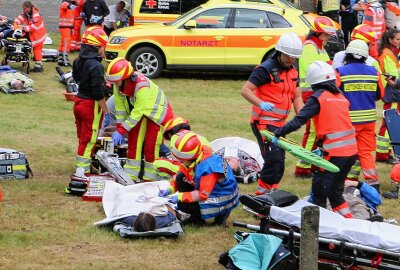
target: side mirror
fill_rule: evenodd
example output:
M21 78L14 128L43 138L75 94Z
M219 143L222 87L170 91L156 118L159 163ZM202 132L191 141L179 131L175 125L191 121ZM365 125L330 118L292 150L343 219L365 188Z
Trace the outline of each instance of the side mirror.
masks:
M196 28L197 24L198 23L194 20L190 20L188 21L184 24L184 28L187 29L191 29Z

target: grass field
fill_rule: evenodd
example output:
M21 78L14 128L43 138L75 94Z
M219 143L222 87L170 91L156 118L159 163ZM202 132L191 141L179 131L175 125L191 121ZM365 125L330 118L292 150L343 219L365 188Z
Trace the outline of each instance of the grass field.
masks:
M74 163L77 141L72 110L73 103L65 101L63 96L64 86L59 83L54 68L56 63L45 63L45 73L30 75L36 81L34 94L20 95L0 95L1 118L0 123L0 147L17 149L26 153L34 173L34 178L24 181L0 181L3 192L3 201L0 205L0 269L223 269L218 264L218 256L236 243L231 234L237 229L232 227L232 220L254 222L252 218L238 206L228 219L229 228L206 228L185 227L185 235L177 240L158 239L148 240L123 240L110 231L93 227L92 223L105 217L100 203L84 202L78 197L66 196L63 192L69 181L69 176L74 170ZM162 77L154 81L165 91L174 109L174 113L190 119L193 130L207 137L210 141L223 136L239 136L253 140L249 124L250 105L240 96L240 89L248 75L215 74L165 73ZM286 161L287 165L281 188L303 196L307 195L310 185L310 180L298 180L293 177L295 159L289 155ZM385 217L400 219L398 200L384 200L380 210ZM391 189L388 176L390 165L378 164L382 191ZM253 193L256 189L255 184L240 185L241 193ZM303 129L288 136L293 140L300 141ZM16 68L20 68L20 64L12 64Z

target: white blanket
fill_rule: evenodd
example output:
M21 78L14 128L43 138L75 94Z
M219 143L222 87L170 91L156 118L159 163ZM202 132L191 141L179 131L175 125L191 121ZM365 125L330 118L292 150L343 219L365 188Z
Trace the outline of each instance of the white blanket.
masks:
M353 219L348 219L341 216L341 215L320 207L320 216L319 233L320 237L328 238L360 244L367 246L396 252L400 252L400 227L393 224L365 221L367 220ZM270 215L273 220L301 228L301 208L312 204L302 200L299 200L293 205L286 207L271 207Z
M175 206L172 204L168 203L169 198L162 198L158 196L158 192L163 189L167 189L169 185L168 181L149 182L126 186L110 181L106 181L102 202L106 218L93 224L96 226L108 224L127 216L137 215L141 212L149 212L157 216L165 216L168 212L167 205Z

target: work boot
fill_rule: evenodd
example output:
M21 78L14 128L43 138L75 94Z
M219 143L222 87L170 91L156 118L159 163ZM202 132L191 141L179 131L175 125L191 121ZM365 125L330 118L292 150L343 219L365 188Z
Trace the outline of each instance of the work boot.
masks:
M389 199L398 199L398 189L399 188L395 189L389 192L383 192L382 195L384 198Z
M61 52L58 53L57 64L59 66L64 66L64 62L63 53Z
M219 226L226 227L226 221L230 214L230 212L227 213L222 215L220 215L214 218L214 222L210 225L216 226Z
M35 63L34 68L29 71L33 72L42 72L44 71L42 63Z
M64 53L63 54L63 65L67 67L67 66L71 66L68 56L68 53L66 52Z
M294 175L296 178L312 178L313 176L313 174L310 168L303 168L296 166L295 170Z

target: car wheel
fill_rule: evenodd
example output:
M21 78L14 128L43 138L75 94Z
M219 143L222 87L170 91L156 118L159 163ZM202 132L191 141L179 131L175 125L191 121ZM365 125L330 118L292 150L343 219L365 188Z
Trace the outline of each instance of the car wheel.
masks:
M160 53L155 49L148 47L143 47L134 51L130 56L130 60L135 70L145 75L149 78L156 78L160 76L164 65L163 59Z

